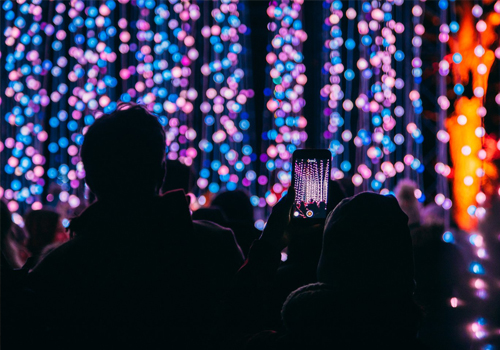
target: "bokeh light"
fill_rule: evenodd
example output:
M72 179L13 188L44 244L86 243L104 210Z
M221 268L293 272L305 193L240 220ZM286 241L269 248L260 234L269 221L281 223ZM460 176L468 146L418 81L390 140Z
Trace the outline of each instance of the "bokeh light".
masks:
M304 130L307 124L307 120L303 115L303 108L306 102L303 97L304 87L307 82L306 68L303 62L304 58L302 50L303 44L307 39L307 33L303 30L302 15L303 0L279 1L271 1L267 10L268 22L267 27L270 37L266 58L269 69L268 83L264 93L267 102L264 110L265 122L262 136L260 160L262 173L268 173L258 180L261 185L259 192L259 202L255 205L260 206L267 204L272 207L281 196L284 190L290 186L291 156L294 150L304 145L308 135ZM282 186L273 186L277 183Z

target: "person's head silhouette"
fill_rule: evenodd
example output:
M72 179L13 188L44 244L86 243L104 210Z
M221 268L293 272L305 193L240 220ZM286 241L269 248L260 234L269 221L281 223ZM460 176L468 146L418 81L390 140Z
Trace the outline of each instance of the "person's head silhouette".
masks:
M86 181L89 187L99 200L119 200L123 198L140 198L154 196L162 185L165 174L165 152L166 140L165 133L157 118L153 115L143 106L130 104L120 104L117 110L96 120L85 135L84 141L81 149L81 155L86 173Z
M228 191L222 192L217 195L212 202L212 205L221 209L221 210L229 221L234 222L245 222L253 224L254 218L254 210L252 205L250 201L250 196L245 191L241 190L236 190L234 191Z
M370 296L378 295L393 300L398 296L411 298L414 290L414 274L413 251L408 224L408 217L401 209L395 197L368 192L364 192L355 196L343 199L329 215L325 223L323 239L322 255L318 267L318 281L335 285L348 286L358 293L365 293L369 291Z

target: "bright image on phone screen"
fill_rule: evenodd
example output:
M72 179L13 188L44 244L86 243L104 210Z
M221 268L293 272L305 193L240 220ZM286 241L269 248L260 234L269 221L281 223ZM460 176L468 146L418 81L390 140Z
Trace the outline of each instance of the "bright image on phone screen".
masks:
M327 208L328 189L330 166L330 159L325 159L309 158L307 159L295 159L294 170L295 203L295 207L293 212L293 216L298 219L302 218L306 219L311 218L317 219L322 218L326 218Z

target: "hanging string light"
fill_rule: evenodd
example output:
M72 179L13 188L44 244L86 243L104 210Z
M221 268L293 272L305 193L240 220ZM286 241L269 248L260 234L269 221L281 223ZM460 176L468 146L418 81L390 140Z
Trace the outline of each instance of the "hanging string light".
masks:
M449 135L445 127L445 123L450 105L450 102L447 97L447 77L449 74L451 64L460 64L462 57L458 51L451 56L447 54L447 46L450 40L450 36L456 39L456 34L460 27L456 21L454 8L455 2L439 1L441 27L439 28L440 33L438 37L439 41L439 52L441 60L439 63L438 88L438 104L439 108L438 112L437 131L437 161L434 168L437 175L437 183L436 194L434 198L435 203L445 209L445 214L444 223L446 232L452 233L448 231L450 222L450 209L452 206L452 202L450 198L448 184L448 177L451 173L451 169L448 164L448 149ZM463 94L464 88L460 79L454 86L453 90L458 99ZM448 17L447 15L449 6L451 7L452 20L448 26Z
M2 2L2 13L5 17L6 68L10 82L3 89L2 110L6 111L4 119L12 130L3 129L9 136L2 139L1 148L3 169L9 178L3 177L1 195L9 200L9 210L24 212L27 208L38 209L44 204L58 201L75 208L83 197L83 180L85 174L77 149L82 144L87 128L99 117L116 109L118 100L143 104L157 115L167 134L166 152L169 159L196 166L204 174L211 166L203 165L208 151L200 136L208 132L217 139L224 133L227 139L218 156L222 161L221 170L215 173L229 190L256 178L251 165L257 158L250 144L251 118L245 107L253 92L247 85L244 69L244 37L250 30L242 23L240 7L244 5L231 1L213 2L218 11L215 15L213 30L219 32L209 36L216 51L222 46L221 58L210 63L210 68L219 65L218 71L213 71L213 86L204 86L196 76L205 76L196 69L201 58L198 49L203 45L195 40L200 29L197 25L201 13L198 5L189 1L171 0L166 4L151 0L108 0L89 3L78 0L61 3L36 1L9 1ZM208 116L202 121L195 119L194 107L202 102L202 108L206 107L201 98L214 89L218 90L216 108L224 107L213 131L208 131ZM54 189L50 184L58 184L62 191ZM225 166L231 171L224 175Z
M370 15L358 22L358 31L361 38L360 55L357 66L360 71L360 92L355 101L359 111L356 135L353 140L356 150L356 166L352 181L359 190L373 190L385 193L390 192L386 181L404 171L406 166L414 171L406 176L418 178L416 174L423 172L423 166L419 158L419 152L423 137L419 127L420 114L423 110L419 92L419 85L421 81L421 60L419 56L421 43L420 37L422 8L417 4L412 8L415 31L415 35L411 41L413 46L412 60L406 59L404 53L397 49L402 45L405 26L393 18L393 13L399 13L398 7L402 2L378 4L365 2L360 5L360 11ZM413 81L403 81L400 62L407 65L413 77ZM408 96L413 105L393 106L399 100L406 101ZM396 150L406 141L406 155L402 155ZM350 101L344 101L344 110L349 111L351 107ZM425 198L420 190L418 197L422 202ZM409 138L404 138L403 131L410 134ZM400 94L404 87L407 96Z
M203 164L197 184L202 189L207 188L210 193L216 193L221 189L221 184L228 190L233 190L240 186L248 188L255 183L256 177L252 164L257 158L250 143L251 122L249 114L246 110L247 101L255 95L252 89L246 89L246 82L241 57L244 52L244 37L250 31L242 21L240 12L244 11L243 5L237 1L224 0L216 4L210 12L213 20L213 26L205 26L200 30L206 45L210 45L212 55L204 56L208 61L202 65L201 72L205 77L203 85L204 96L200 108L204 117L204 125L199 146L203 156ZM201 206L205 201L204 196L198 201ZM205 3L204 9L208 10L209 3Z
M301 15L303 0L281 0L271 2L266 12L269 18L268 29L272 37L266 58L269 68L269 77L270 87L265 90L265 95L269 97L266 105L264 125L265 130L262 136L262 151L260 158L262 165L262 173L257 180L261 187L259 199L255 198L254 204L263 207L276 204L283 191L290 186L291 155L296 148L302 146L307 138L307 134L304 130L307 124L307 119L301 114L306 102L302 96L307 79L303 62L302 43L307 40L307 35L302 28Z
M342 1L327 0L323 2L325 16L324 25L327 36L324 45L324 50L328 53L326 61L322 69L325 84L320 92L320 98L324 103L323 113L325 117L323 137L324 147L328 147L331 151L333 156L332 171L332 178L339 179L343 178L345 172L349 172L351 165L349 158L349 143L352 138L350 123L351 108L343 109L342 101L345 97L347 107L352 106L351 98L352 82L355 77L353 54L356 44L353 38L353 33L357 14L351 2L344 15ZM348 20L347 33L342 33L342 24L344 20ZM347 57L345 68L342 61L344 46ZM345 92L341 89L344 84ZM343 38L347 36L345 43Z
M461 4L463 13L460 24L450 22L450 30L457 33L450 42L453 63L454 91L458 95L454 114L445 122L449 134L450 150L454 171L453 184L454 206L454 218L460 228L469 233L469 242L473 249L475 256L469 265L469 270L472 275L471 284L478 298L484 300L488 298L489 281L485 265L488 254L484 233L480 233L478 224L484 217L486 213L485 205L488 197L492 192L490 179L498 178L497 171L487 158L485 146L485 137L484 120L487 115L485 104L485 97L488 90L488 78L494 59L494 53L489 49L493 43L494 37L493 29L500 24L500 19L495 13L485 14L482 5ZM468 326L472 338L482 342L491 334L485 317L480 317ZM470 99L464 96L460 96L464 86L472 85L473 95ZM489 348L490 344L484 344L484 348ZM472 82L468 81L471 72Z

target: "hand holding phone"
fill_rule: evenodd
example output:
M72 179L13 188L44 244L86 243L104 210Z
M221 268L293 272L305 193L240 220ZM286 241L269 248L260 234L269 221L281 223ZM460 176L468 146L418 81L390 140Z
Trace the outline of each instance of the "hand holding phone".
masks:
M260 239L268 242L280 250L282 250L285 246L283 237L286 229L290 221L290 211L294 201L295 196L293 188L290 188L287 193L274 207L263 232Z
M311 223L323 221L325 220L327 213L328 196L331 165L331 151L324 149L303 149L293 152L292 184L295 190L295 198L292 210L292 219L297 223Z

